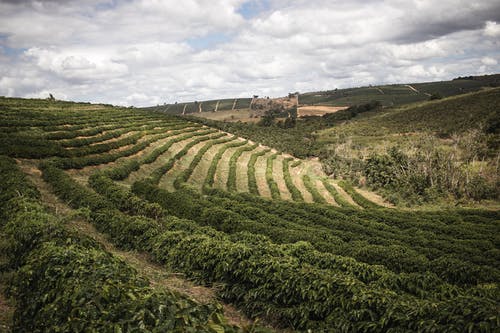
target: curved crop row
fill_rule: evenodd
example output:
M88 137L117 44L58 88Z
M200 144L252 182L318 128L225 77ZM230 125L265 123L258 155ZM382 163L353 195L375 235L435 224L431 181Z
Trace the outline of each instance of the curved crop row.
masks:
M258 219L261 223L286 228L278 232L259 228L260 232L279 242L291 242L301 240L306 240L319 250L353 257L361 261L373 264L381 264L396 272L406 272L410 273L432 271L451 283L465 285L495 281L500 277L500 273L496 268L498 262L495 255L494 239L485 234L476 236L473 230L484 228L455 226L438 234L420 229L421 222L418 215L411 215L405 220L412 225L404 230L380 222L380 214L372 214L368 217L364 216L367 211L352 210L342 211L328 206L265 200L259 197L225 192L213 189L206 193L211 195L204 199L191 194L187 204L190 206L188 213L194 215L180 215L197 221L202 214L202 207L213 206L232 211L228 226L232 230L249 227L249 224L239 224L233 213L252 220ZM463 233L460 239L448 236L458 232ZM224 221L228 218L223 214L218 221ZM490 219L490 230L494 229ZM304 227L313 229L305 232ZM176 196L181 196L181 192L176 192ZM247 231L257 232L248 228ZM208 199L212 204L207 204ZM399 220L398 216L392 217Z
M119 137L130 132L139 131L144 131L151 130L156 128L160 128L164 130L175 130L193 126L189 123L169 122L163 122L160 124L144 125L143 121L131 124L127 123L127 125L121 126L114 130L105 132L100 135L70 139L58 141L59 144L64 147L80 147L94 144Z
M304 201L304 199L301 193L297 188L293 182L292 177L291 177L289 168L290 166L290 162L294 159L289 157L290 158L285 158L283 161L283 171L284 179L286 186L291 194L293 201ZM292 165L296 163L294 162L293 161Z
M224 324L220 305L200 305L186 297L167 291L157 291L148 286L148 282L138 275L136 270L103 250L101 246L91 239L66 230L63 224L54 216L46 212L39 200L40 195L28 181L12 160L0 156L0 196L6 200L0 203L2 210L8 206L9 212L6 223L2 230L8 241L2 246L9 259L7 268L16 271L16 279L12 280L11 288L16 304L12 330L18 332L62 332L89 331L104 332L137 331L186 331L209 332L219 331L238 332L238 328ZM184 320L177 320L181 315Z
M176 143L193 137L197 135L205 135L206 131L199 131L199 128L195 127L194 128L188 127L183 129L172 131L169 136L178 136L171 139L145 156L140 159L134 159L126 161L110 168L106 168L103 172L109 177L114 180L122 180L128 178L131 173L140 169L141 165L153 163L160 156L169 150L172 145Z
M227 149L239 147L247 144L249 142L245 140L245 141L230 142L224 145L218 150L216 154L213 158L209 168L206 175L203 187L206 188L210 188L212 187L214 183L214 179L217 168L217 166L222 156Z
M255 171L255 165L259 157L263 156L268 153L270 150L268 147L268 149L252 154L248 163L247 176L248 174L248 183L249 193L257 195L259 195L259 193L256 180Z
M237 161L241 155L245 152L254 150L255 149L259 146L258 144L255 144L251 145L246 145L240 148L239 148L234 152L229 161L229 170L227 182L227 190L230 191L236 191L237 189L236 181Z
M92 204L91 209L96 216L96 223L118 241L127 246L141 248L152 252L157 260L178 268L188 275L208 282L223 282L222 296L238 304L252 314L264 313L300 329L339 330L357 331L369 326L372 331L403 330L437 331L458 330L476 330L482 327L492 331L498 328L494 306L494 290L479 287L444 299L423 299L402 293L395 293L383 286L375 284L368 285L355 277L354 273L337 266L331 269L322 269L303 263L295 256L290 254L293 248L285 250L274 244L257 239L251 235L240 235L234 240L212 229L197 226L191 222L174 219L158 224L153 220L121 217L116 218L101 208L106 203L98 204L100 200L78 195L74 187L82 187L68 178L53 171L46 178L60 188L58 192L75 206ZM147 194L157 198L156 194L146 190Z
M312 182L311 178L306 174L304 174L302 178L304 184L306 188L311 194L315 203L325 204L327 203L325 199L319 192L315 186Z
M355 202L362 207L368 209L372 209L385 208L367 199L356 191L351 184L345 181L339 181L338 184L344 189L346 193L348 193Z
M208 150L215 145L222 144L232 141L236 139L235 137L228 137L224 135L224 137L214 140L212 140L203 146L196 154L188 167L182 171L180 175L176 178L173 184L176 189L180 188L182 183L184 183L188 181L192 173L203 157Z
M213 139L219 138L226 134L221 133L214 129L212 130L207 130L205 134L212 134L215 132L219 132L214 135L208 136L200 136L186 144L183 148L172 157L163 165L152 172L149 177L153 183L158 184L162 176L168 172L173 166L177 160L181 159L185 155L186 155L190 148L201 142Z
M344 197L342 197L332 184L326 179L322 179L323 184L327 191L331 194L334 199L336 203L342 207L349 208L353 208L353 204L352 206Z
M65 169L78 169L82 168L86 166L103 164L115 161L119 158L129 156L135 154L149 146L153 143L157 141L168 137L172 135L172 133L163 133L154 136L141 142L134 145L130 148L115 152L108 152L105 154L94 155L72 158L61 158L56 160L58 167ZM207 132L211 132L215 130L210 130Z
M277 154L272 154L267 158L266 167L266 180L268 185L271 192L271 195L273 199L280 199L281 197L279 189L274 179L273 174L273 161L277 158Z

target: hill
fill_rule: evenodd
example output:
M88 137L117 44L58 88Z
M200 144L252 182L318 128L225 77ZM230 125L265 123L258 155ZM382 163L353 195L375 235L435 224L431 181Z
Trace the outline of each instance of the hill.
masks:
M387 108L361 114L347 122L317 132L318 145L330 147L330 152L324 154L323 162L326 169L334 170L339 175L350 178L356 182L367 181L368 185L385 191L386 198L392 196L388 188L403 190L417 185L408 184L401 186L394 183L398 178L414 177L420 189L414 189L418 196L429 201L451 194L457 199L471 198L475 200L488 199L498 200L498 172L500 101L500 88L496 88L442 99L393 108ZM374 164L385 164L376 166L377 170L369 171L370 161ZM433 194L426 193L431 187L437 191ZM386 173L385 180L375 179L381 177L381 173ZM422 168L422 170L410 170L410 164L415 168ZM411 201L420 202L415 196ZM393 197L393 201L399 198Z
M303 160L215 128L185 119L147 110L61 102L0 98L0 201L2 273L0 282L14 292L12 329L20 331L57 330L133 331L262 332L284 329L302 331L498 331L499 241L499 215L497 211L456 209L417 212L388 208L371 192L359 191L349 183L326 178L316 160ZM251 322L257 318L266 328Z
M291 93L288 97L272 98L236 98L168 104L154 106L145 109L164 112L174 115L184 115L189 114L199 117L217 120L253 122L264 114L265 110L282 108L287 110L296 106L306 114L313 115L334 112L338 109L331 107L346 107L368 103L375 100L380 102L384 106L396 106L425 101L434 98L447 97L477 91L485 87L495 87L500 85L500 74L493 75L460 77L450 81L444 81L420 83L396 84L328 90L324 91L301 93ZM316 107L313 111L311 107Z

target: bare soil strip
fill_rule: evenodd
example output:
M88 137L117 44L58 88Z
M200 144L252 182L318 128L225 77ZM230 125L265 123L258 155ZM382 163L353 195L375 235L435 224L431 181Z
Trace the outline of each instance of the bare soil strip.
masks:
M293 199L292 198L291 194L286 186L285 180L284 179L283 168L283 164L284 156L282 155L278 155L276 159L273 162L273 178L277 185L280 192L280 195L282 199L291 201Z
M242 153L237 162L236 179L237 192L249 192L248 183L248 172L247 174L248 167L248 163L252 155L253 154L262 150L261 146L251 151L246 151Z
M272 150L264 155L257 158L255 165L255 175L257 187L260 195L267 198L272 198L271 194L266 178L266 173L267 159L270 155L276 153Z
M177 135L174 136L170 136L166 138L161 139L154 142L144 149L132 155L120 158L113 162L97 165L87 166L81 169L72 169L66 170L67 173L78 180L83 179L83 184L86 184L87 180L91 173L96 170L104 168L111 167L122 162L130 160L139 158L144 155L148 154L155 149L164 144L172 138L176 137ZM104 154L118 152L122 150L130 148L135 145L129 145L103 153ZM142 138L137 142L139 143L144 140L147 140L151 135ZM182 133L178 134L178 135L182 135Z
M233 147L235 148L230 148L225 151L218 163L216 172L214 178L214 187L225 190L227 189L227 181L229 173L229 162L231 157L240 147Z
M162 165L188 142L194 138L190 138L183 141L173 144L168 151L159 156L155 161L149 164L142 164L138 170L132 172L127 179L126 178L123 182L130 185L136 181L144 178L148 176L154 170ZM142 155L146 156L154 150L160 147L165 144L172 139L186 134L184 133L179 133L179 134L163 139L145 149ZM121 160L125 162L125 159Z
M317 189L318 191L327 202L329 204L339 207L339 205L335 200L333 197L326 188L325 188L321 179L316 178L313 183Z
M306 172L305 168L304 167L305 163L303 163L297 167L293 168L291 166L290 171L290 173L292 181L297 189L300 191L303 197L305 202L313 202L313 198L310 192L308 191L303 182L302 177Z
M213 159L221 147L227 143L221 144L216 144L211 147L203 156L199 163L194 169L188 181L188 182L201 190L203 186L208 170L209 169ZM229 141L232 142L234 141Z
M321 116L325 114L332 113L333 113L349 108L346 106L339 107L327 106L303 106L298 108L298 117L311 116Z
M186 155L180 159L176 160L172 168L161 178L160 183L161 184L170 191L175 191L173 184L175 180L183 170L187 169L197 153L202 147L206 145L208 141L202 141L189 149ZM187 142L183 142L183 147L185 146Z
M395 206L390 203L386 201L379 195L373 192L363 189L355 187L354 188L357 192L368 200L373 202L381 206L389 208L395 208Z
M341 196L350 204L357 208L362 209L364 209L356 203L354 201L349 194L346 193L337 183L332 181L331 183L335 188L339 194Z

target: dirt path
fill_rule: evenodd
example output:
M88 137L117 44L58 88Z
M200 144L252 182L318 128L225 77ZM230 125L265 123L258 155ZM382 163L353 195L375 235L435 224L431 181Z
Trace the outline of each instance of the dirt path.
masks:
M266 171L267 159L270 155L275 153L271 150L267 154L258 157L255 166L255 175L257 187L260 195L267 198L271 198L271 194L266 178Z
M395 208L395 206L390 203L386 201L379 195L373 192L363 189L355 187L354 188L357 192L368 200L373 202L381 206L388 208Z
M206 287L197 285L185 278L183 274L167 271L166 268L152 262L150 254L141 252L123 251L118 249L89 223L80 217L76 217L75 211L62 202L52 193L49 185L42 180L40 171L36 166L36 162L28 160L20 160L18 164L23 172L27 174L29 178L36 186L40 192L44 203L54 214L64 217L71 221L67 225L68 229L74 230L81 234L91 237L103 245L106 250L116 256L122 259L138 270L138 272L150 281L150 286L155 289L166 289L176 291L200 303L220 302L216 297L216 289ZM224 306L224 313L229 322L236 325L244 326L249 324L251 321L229 304L220 303Z
M407 87L414 92L418 94L420 93L419 90L418 90L412 86L410 85L405 85L403 86Z
M284 180L283 168L283 164L284 156L282 155L278 155L276 159L274 159L273 164L273 178L277 185L280 192L280 195L282 199L291 201L292 199L291 193L289 191Z
M333 197L324 186L323 182L320 179L316 178L318 179L314 179L313 185L314 184L318 191L327 202L329 204L339 207L339 205L335 200Z

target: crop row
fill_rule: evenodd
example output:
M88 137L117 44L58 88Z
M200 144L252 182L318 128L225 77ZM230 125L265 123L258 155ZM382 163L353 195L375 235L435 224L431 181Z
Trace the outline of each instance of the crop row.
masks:
M196 167L202 159L205 154L209 149L215 145L224 144L228 142L232 141L236 139L236 137L224 136L218 139L212 140L205 144L197 153L194 157L189 166L181 172L181 174L177 176L174 182L174 186L176 189L180 189L182 183L186 183L189 179L193 172Z
M308 174L304 174L302 178L304 184L306 188L312 196L313 200L315 203L326 204L326 200L324 198L319 192Z
M296 201L304 201L304 199L301 193L297 188L293 182L290 172L289 167L290 169L290 161L294 160L292 158L285 158L283 161L283 171L284 179L286 186L291 194L293 200Z
M203 187L210 188L212 187L214 183L214 179L218 164L226 150L232 148L234 148L246 145L249 141L237 141L235 142L230 142L226 144L219 148L219 149L213 158L209 168L206 175Z
M273 163L275 159L276 159L278 155L276 154L272 154L267 158L266 165L266 174L265 172L266 181L268 185L273 199L277 200L281 199L281 195L277 184L275 180L274 181L273 168Z
M7 240L2 249L8 256L7 268L17 272L10 287L16 300L16 306L12 330L18 332L72 332L93 331L97 332L154 331L239 332L238 328L225 324L220 305L211 304L201 305L183 296L167 291L157 291L148 286L148 282L138 275L135 269L106 252L94 240L67 230L62 222L47 212L40 202L40 194L17 167L13 160L0 156L0 191L2 212L7 212L2 230Z
M140 169L141 165L150 164L157 160L159 156L160 156L169 150L172 145L178 142L192 138L194 136L201 135L205 135L207 131L200 131L200 128L196 127L192 128L187 126L187 128L174 131L170 133L173 138L169 140L164 144L150 152L149 154L139 159L132 159L121 163L117 166L110 168L105 168L104 173L113 180L122 180L127 178L131 173Z
M494 331L498 326L493 290L479 287L445 299L423 299L402 293L396 293L375 284L366 284L339 266L333 269L321 269L301 261L290 253L293 248L276 245L249 234L240 234L230 237L213 229L199 226L190 221L169 217L159 223L147 218L123 216L101 207L108 202L83 189L63 173L46 166L44 170L44 178L55 186L56 192L75 206L90 206L96 225L124 247L135 248L150 251L158 261L181 270L188 275L208 283L222 283L221 296L232 301L253 315L265 314L298 329L307 329L353 331L370 331L407 330L420 331L485 330Z
M236 179L237 169L237 161L241 155L245 152L254 150L255 149L259 146L258 144L254 144L252 145L246 145L239 148L234 152L230 158L229 163L229 168L228 177L226 185L228 191L236 191L237 189Z
M204 136L199 136L188 143L178 152L173 156L164 164L152 172L149 177L153 183L158 184L160 180L174 165L177 160L179 160L188 153L189 149L190 149L199 143L209 140L214 140L220 138L221 136L225 136L225 134L213 129L205 131Z
M36 136L18 135L13 135L0 138L0 154L2 154L14 157L29 158L42 158L58 156L61 157L71 157L107 151L118 144L116 143L110 142L92 146L81 146L75 149L65 149L62 145L55 141L42 138ZM153 129L155 126L148 131L162 132L162 129ZM179 128L179 125L172 124L172 128Z
M342 207L349 208L353 208L353 206L341 195L339 193L335 187L326 179L323 179L322 182L327 191L331 194L334 199L336 203Z
M66 140L62 140L58 142L61 146L66 147L80 147L89 145L120 137L121 136L128 133L138 131L151 130L157 128L166 128L169 130L175 130L184 128L189 127L193 127L193 124L188 123L168 122L165 121L158 124L146 124L143 122L141 122L118 126L117 129L108 131L99 135L87 137L82 137L71 139Z
M126 157L135 154L149 146L153 143L159 140L172 136L175 132L166 132L161 131L162 134L155 135L136 144L128 148L119 151L111 152L107 152L106 154L92 155L80 157L72 158L61 158L56 160L57 165L61 168L66 169L80 169L87 166L94 165L98 165L112 162L122 157Z
M397 272L423 272L430 270L452 283L466 284L495 281L500 274L496 268L498 261L493 238L488 242L488 234L479 239L473 238L474 229L457 225L454 229L471 230L471 234L463 234L459 240L446 234L419 230L420 220L417 215L405 214L415 221L412 228L404 230L377 221L378 217L373 214L366 218L356 211L348 210L343 214L342 210L307 204L295 204L287 202L270 201L247 195L230 195L221 191L211 190L209 199L215 205L238 215L246 214L245 218L255 220L257 214L260 210L262 224L274 225L280 221L286 230L266 234L276 241L285 242L301 240L309 240L318 250L354 257L361 261L373 264L382 264ZM187 199L191 215L184 216L195 219L202 214L196 207L208 205L191 193ZM308 232L314 235L305 234L297 225L316 229L321 232ZM249 225L243 224L233 228L242 228ZM176 202L177 207L182 210L182 205ZM496 229L493 224L489 230ZM391 216L397 217L391 210ZM175 194L180 197L180 191ZM220 220L224 220L223 214ZM182 216L180 212L175 213Z
M383 207L367 199L356 191L353 187L352 185L345 181L339 181L338 184L343 188L345 192L349 194L354 201L355 202L362 207L368 209L372 209L383 208Z
M259 157L263 156L268 153L271 149L266 149L252 154L248 163L247 176L248 174L248 183L249 193L257 195L259 195L259 193L256 180L255 171L255 165Z

